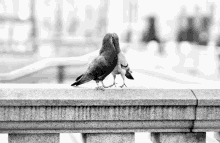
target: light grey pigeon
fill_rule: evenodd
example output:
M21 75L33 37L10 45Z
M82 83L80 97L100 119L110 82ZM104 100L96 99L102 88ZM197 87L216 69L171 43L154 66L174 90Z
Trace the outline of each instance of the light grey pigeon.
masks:
M120 50L119 39L118 35L115 33L112 34L114 38L113 38L115 45L115 47L118 52L118 62L115 68L114 69L111 74L113 75L114 80L113 84L108 87L110 87L114 85L116 86L115 79L116 79L116 75L119 74L120 74L123 80L123 85L120 86L121 88L125 86L126 86L125 81L125 77L127 77L127 78L132 80L134 79L131 73L132 73L132 72L129 67L128 64L128 63L122 51Z
M102 46L99 52L99 54L89 65L85 73L76 78L76 82L70 85L72 86L77 86L88 82L92 80L95 80L97 84L97 88L95 89L99 89L103 90L104 88L108 88L104 85L103 81L113 70L117 64L118 60L118 52L115 47L115 45L112 34L108 33L103 38ZM102 82L102 86L99 86L99 82L101 81Z

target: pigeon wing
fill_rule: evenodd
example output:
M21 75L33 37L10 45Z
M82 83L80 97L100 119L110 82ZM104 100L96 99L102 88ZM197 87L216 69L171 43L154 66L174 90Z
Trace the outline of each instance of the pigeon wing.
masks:
M109 64L107 60L106 62L106 59L102 56L100 56L96 58L90 65L88 69L87 74L91 76L89 77L92 77L92 80L102 80L109 74L110 74L113 69L111 70L110 66L111 67L110 62Z

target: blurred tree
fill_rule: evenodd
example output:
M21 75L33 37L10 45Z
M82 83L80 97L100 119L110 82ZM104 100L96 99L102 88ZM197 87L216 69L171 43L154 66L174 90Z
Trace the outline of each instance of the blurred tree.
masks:
M101 14L99 13L101 13L103 12L98 13L101 15L99 15L97 22L97 28L96 26L97 33L96 31L97 36L101 37L106 33L107 25L107 20L106 16L102 16L102 14Z
M153 16L151 16L147 18L146 21L146 25L147 25L143 33L141 41L144 43L148 43L153 40L154 41L156 41L157 42L159 46L158 49L158 53L163 54L164 50L163 44L162 40L159 39L156 31L155 22L155 17Z
M198 43L199 41L199 31L197 31L197 29L195 27L194 21L195 17L189 16L187 19L188 23L186 31L187 32L186 36L187 34L186 41L193 43L194 41L194 43Z
M54 36L58 38L62 35L63 24L62 23L62 9L61 11L62 8L60 4L56 4L58 5L57 8L56 12L55 27L55 35ZM59 0L61 1L63 0Z
M15 45L14 36L14 31L15 25L17 21L21 21L20 20L18 16L18 7L19 1L16 1L12 3L13 14L14 15L10 17L8 16L4 17L5 21L9 21L10 24L8 34L9 35L8 38L9 36L8 41L8 47L9 49L7 50L11 51L12 50L12 46Z
M8 36L9 34L8 39L8 47L9 49L7 50L11 50L13 45L14 39L13 40L14 32L14 26L15 28L13 21L10 25L10 26L8 30Z
M68 34L72 35L75 34L76 31L79 26L79 19L74 16L72 16L68 29Z
M85 21L89 23L91 22L92 24L92 21L94 13L94 9L91 5L87 5L85 8ZM89 27L85 30L84 36L87 38L91 38L93 35L95 30L90 27L90 25L86 25Z
M86 12L85 10L86 14L86 19L91 20L92 20L94 12L93 14L93 12L94 8L90 5L87 5L85 8Z
M101 37L106 33L107 29L108 12L109 6L109 0L104 0L106 1L100 1L102 2L99 8L98 18L97 23L96 32L97 36L100 36Z
M43 20L43 25L47 30L51 31L52 28L51 23L49 19L50 18L45 17Z
M220 33L218 33L216 38L215 44L216 48L218 48L219 49L220 46ZM220 22L218 27L220 29ZM219 56L220 57L220 56ZM220 59L220 58L219 58Z
M186 27L186 29L184 26L180 26L179 29L177 37L177 47L178 51L180 51L179 46L180 43L184 41L187 41L191 43L195 43L198 44L199 40L199 31L195 26L195 17L191 16L188 16L186 19L187 22Z
M54 37L54 41L53 41L55 48L58 54L59 52L59 50L62 43L63 27L62 15L63 17L62 13L63 15L62 11L63 5L62 7L63 3L63 0L57 0L57 5L55 18L55 22Z
M5 0L0 0L0 3L4 9L3 11L6 11L7 7L6 2L5 4Z
M125 41L128 43L130 43L132 39L132 26L131 25L133 21L133 14L132 16L133 9L133 4L131 2L130 0L129 5L128 14L129 12L128 16L129 14L129 22L128 29L127 29Z
M84 36L87 38L91 38L93 35L93 30L87 29L86 31L85 29Z
M32 28L30 36L32 40L32 48L34 52L37 52L38 50L38 44L37 40L38 32L37 34L38 30L37 26L36 13L36 0L31 0L31 4L30 8L31 12L30 20L32 24Z
M197 44L207 46L209 40L208 29L209 18L205 16L202 18L201 24L202 26L201 25L201 30L199 34L199 43Z
M215 7L214 3L211 3L209 6L209 12L210 10L209 14L205 15L202 17L201 28L201 32L199 36L199 44L202 45L207 45L210 39L210 28L212 25L213 21L213 17L215 9Z
M151 16L150 17L146 19L146 25L148 25L145 29L142 36L142 42L148 43L148 42L152 40L159 41L159 40L156 34L155 23L155 17Z
M219 50L220 44L220 33L217 37L216 44L216 46Z
M124 40L127 42L131 42L132 41L133 31L133 26L132 28L133 23L136 23L138 19L138 1L136 0L124 0L124 4L123 9L124 7L124 12L123 21L126 23L128 23L128 26L126 31Z
M132 39L132 30L129 28L126 32L125 41L126 43L130 43Z
M71 13L72 14L68 14L71 16L70 19L70 23L69 23L67 31L69 35L74 35L77 30L77 29L79 26L80 22L79 18L77 18L75 14L77 13L78 9L79 8L75 7L75 1L73 0L65 0L72 6L73 10Z
M177 20L177 39L176 37L177 45L177 51L180 52L180 48L179 45L182 41L186 41L187 37L186 26L186 20L187 22L186 17L187 17L186 14L186 8L187 7L183 6L182 5L180 13Z

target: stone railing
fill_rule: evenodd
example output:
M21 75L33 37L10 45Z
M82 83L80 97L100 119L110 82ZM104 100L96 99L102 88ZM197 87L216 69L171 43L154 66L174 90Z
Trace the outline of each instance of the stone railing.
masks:
M220 90L211 89L207 90L200 89L196 90L184 89L132 89L128 88L124 89L107 89L104 91L98 91L93 89L81 88L73 88L66 85L38 85L2 84L0 91L0 133L9 133L8 137L9 143L50 143L59 143L59 133L83 133L85 143L99 143L103 142L114 143L134 143L134 132L151 132L151 139L154 143L183 142L205 142L207 131L220 131Z
M31 74L32 76L37 72L45 70L49 68L57 68L57 77L54 77L57 79L58 83L63 83L65 79L70 78L74 78L70 75L76 74L78 77L78 74L82 74L83 70L84 72L88 66L88 62L89 63L99 54L99 50L97 50L92 52L81 56L75 57L64 57L46 58L44 59L18 69L12 71L7 73L0 73L0 83L22 83L21 81L19 82L19 80L27 78L29 79L24 83L30 83L30 81L31 79L33 83L33 79L30 78ZM127 43L122 43L123 46L122 46L121 50L123 51L127 51L129 48ZM72 68L68 70L70 71L68 72L70 73L66 73L66 68ZM66 74L70 74L67 78L67 75ZM54 74L53 71L52 74Z

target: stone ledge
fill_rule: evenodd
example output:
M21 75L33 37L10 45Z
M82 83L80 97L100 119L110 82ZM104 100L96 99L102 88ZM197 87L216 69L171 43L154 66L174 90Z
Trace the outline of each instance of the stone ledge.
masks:
M36 131L45 132L63 131L82 132L126 132L151 131L188 132L192 128L195 117L195 113L196 99L191 90L187 89L177 90L179 89L134 89L130 88L120 89L107 89L104 91L97 91L93 89L83 88L76 88L68 86L50 85L3 85L0 90L0 127L2 132L32 132Z
M117 105L119 106L89 106L63 107L65 106L58 107L52 106L45 107L41 107L37 106L37 107L30 106L14 107L10 106L8 107L0 107L0 121L121 121L119 120L128 121L142 121L146 120L150 121L155 120L196 120L194 115L195 111L195 107L191 106L148 106L150 105L142 106L123 106Z
M220 130L220 120L196 120L194 123L194 127L192 131L195 132L219 132Z
M219 106L220 104L220 89L193 89L193 91L196 96L198 100L198 106Z
M104 106L135 106L158 105L164 105L162 106L169 105L171 106L176 105L185 106L192 105L196 105L196 99L191 90L187 89L177 90L179 89L130 89L132 88L117 89L111 88L104 91L97 91L93 89L83 88L79 88L69 87L67 84L65 87L51 84L43 85L19 85L19 87L15 84L10 86L6 85L1 86L0 93L0 106Z
M198 101L198 104L196 108L196 119L194 122L194 127L193 131L195 132L199 132L203 131L207 132L214 131L220 131L220 89L193 89L193 91Z
M45 132L97 132L135 132L139 131L168 132L212 131L219 131L220 113L219 94L220 90L197 90L181 89L136 89L132 88L118 89L107 89L104 91L97 91L93 89L83 88L72 88L72 87L56 85L15 85L2 85L0 91L0 124L1 132Z
M190 132L190 128L192 127L193 122L191 121L175 121L169 120L171 121L86 121L88 122L82 121L78 121L72 122L74 121L56 122L37 122L33 121L21 122L0 122L0 129L1 127L0 133L93 133L104 132L108 133L113 132Z

